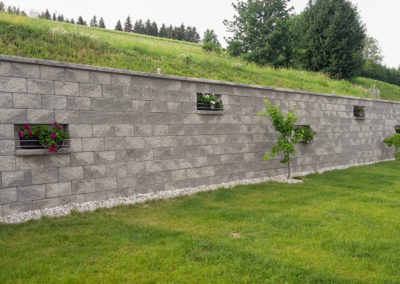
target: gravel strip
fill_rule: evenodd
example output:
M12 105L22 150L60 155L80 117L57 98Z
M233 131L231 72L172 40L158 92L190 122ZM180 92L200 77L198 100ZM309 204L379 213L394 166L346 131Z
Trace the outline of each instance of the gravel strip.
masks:
M213 191L222 188L231 188L240 185L245 185L256 184L271 181L286 183L300 183L303 181L296 179L287 180L286 174L281 176L252 179L248 179L214 185L202 186L191 188L180 189L142 194L137 194L126 197L97 201L93 201L81 203L74 203L57 207L38 210L33 210L17 214L0 217L0 223L5 223L9 224L18 223L23 223L33 219L39 219L43 216L54 217L65 216L71 214L71 211L85 212L86 211L93 211L99 208L110 208L121 205L127 205L141 203L151 200L171 198L184 195L191 195L198 192ZM355 166L339 166L341 167L336 167L321 169L317 172L322 173L326 171L346 169ZM316 172L302 172L293 174L293 176L304 176ZM364 165L375 164L373 163L369 163Z

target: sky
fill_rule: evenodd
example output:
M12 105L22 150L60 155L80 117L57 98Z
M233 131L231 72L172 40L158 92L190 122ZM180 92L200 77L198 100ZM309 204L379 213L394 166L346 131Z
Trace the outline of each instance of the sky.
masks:
M94 15L104 18L107 28L114 28L118 18L123 22L127 16L131 16L132 20L148 18L160 24L166 24L179 25L183 23L187 26L195 26L202 36L204 31L208 28L213 29L217 34L220 41L224 45L224 38L229 36L222 22L226 19L231 20L235 11L230 4L235 0L151 0L116 0L110 1L88 0L70 0L66 1L48 0L1 0L8 6L16 6L28 12L32 10L43 11L47 8L51 12L56 11L62 13L65 17L77 19L80 14L88 23ZM384 57L383 63L390 67L400 67L400 38L397 30L400 26L400 18L398 14L400 7L400 0L395 0L350 0L357 6L363 22L366 26L368 34L378 40ZM305 7L309 0L291 0L289 4L294 7L296 13L300 13Z

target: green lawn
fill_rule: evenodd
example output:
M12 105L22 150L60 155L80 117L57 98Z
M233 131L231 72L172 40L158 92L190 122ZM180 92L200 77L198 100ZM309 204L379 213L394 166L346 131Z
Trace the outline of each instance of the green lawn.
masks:
M304 183L294 185L270 183L226 189L167 200L155 201L144 204L107 209L55 219L46 218L19 225L0 225L0 283L102 283L106 282L151 283L400 283L400 163L389 162L304 177Z
M131 33L120 32L44 20L27 18L3 13L0 12L0 54L4 54L70 62L148 72L156 72L157 68L162 68L164 74L213 79L228 81L254 84L266 86L331 94L333 93L361 97L370 97L368 90L371 84L357 81L352 82L329 79L325 74L287 69L275 69L247 63L237 58L230 57L225 53L219 54L208 54L202 50L201 45ZM382 98L390 100L400 100L400 87L388 84L392 88L382 90Z

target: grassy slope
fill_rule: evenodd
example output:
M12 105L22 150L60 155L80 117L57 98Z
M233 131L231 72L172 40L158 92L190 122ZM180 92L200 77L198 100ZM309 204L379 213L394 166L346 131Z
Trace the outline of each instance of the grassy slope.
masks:
M39 221L18 225L0 225L0 283L96 283L100 282L159 283L383 283L400 283L400 249L400 218L399 214L400 202L400 163L391 162L305 177L305 183L292 185L271 183L239 187L132 206L107 209L55 219L45 218Z
M157 68L161 67L166 74L203 78L207 78L291 89L317 92L342 94L361 97L368 97L368 93L364 87L344 81L331 80L324 75L319 73L283 69L277 70L267 67L261 67L224 55L207 54L203 52L200 45L165 39L151 37L143 35L131 34L56 22L26 18L0 13L0 53L5 54L63 61L134 70L154 73ZM400 87L393 87L397 92L382 91L382 98L400 100Z

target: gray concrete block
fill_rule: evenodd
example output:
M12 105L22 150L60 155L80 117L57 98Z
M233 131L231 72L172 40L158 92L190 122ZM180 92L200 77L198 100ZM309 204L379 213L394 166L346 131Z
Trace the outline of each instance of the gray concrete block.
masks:
M132 110L136 112L150 112L151 110L151 102L149 101L141 101L133 100L132 103Z
M94 164L106 164L114 162L116 159L116 155L115 151L101 151L97 152L94 152Z
M95 192L95 180L93 179L89 180L86 180L72 181L71 188L71 193L74 194L80 194L92 192Z
M55 93L55 88L54 81L47 80L29 79L27 81L27 90L29 93L44 94L50 95Z
M67 100L65 96L44 95L43 95L41 97L41 107L44 109L54 109L58 110L63 109L67 109Z
M0 108L12 108L13 104L13 97L11 93L0 93Z
M89 166L84 166L83 169L84 177L85 179L98 178L105 177L106 175L106 166L104 165L93 165Z
M106 165L107 171L107 176L111 177L114 176L118 176L116 177L122 176L126 176L127 174L127 168L126 163L111 163L113 164L108 164Z
M27 110L25 109L1 109L0 114L0 123L8 124L9 123L18 123L22 124L27 122Z
M17 190L18 202L20 202L36 200L44 199L45 197L45 186L46 185L42 184L41 185L37 185L18 187Z
M51 183L58 182L59 178L59 169L57 168L46 168L44 169L32 169L32 184L38 184Z
M140 185L151 185L156 183L156 174L154 173L142 173L138 175L137 176L137 184Z
M114 129L115 131L115 136L119 137L123 137L132 136L134 135L134 126L130 124L116 124Z
M79 83L79 90L80 96L87 97L101 97L102 95L101 85L93 84L85 84L81 83L80 85Z
M13 104L14 108L41 108L41 96L37 94L28 94L14 93L13 96Z
M136 177L134 176L122 176L117 178L118 189L121 189L128 188L132 187L136 185Z
M92 152L80 152L76 153L71 153L71 165L74 166L92 165L94 162L94 153Z
M123 112L128 112L133 110L132 101L128 100L114 99L113 102L113 109L114 111Z
M13 188L4 188L0 189L0 203L1 205L6 204L13 203L17 202L17 188L15 187L11 187Z
M13 157L14 164L15 162L16 164L16 169L19 170L28 170L33 169L44 168L44 156L24 156L22 157L16 157L18 158Z
M140 137L126 137L126 149L138 149L145 148L146 146L144 139Z
M3 216L18 214L24 212L31 210L32 210L32 202L30 201L26 202L21 202L4 205L3 206Z
M114 85L124 86L128 86L128 88L131 84L131 77L130 75L112 74L111 77L111 83Z
M167 125L153 125L152 128L153 129L152 134L154 136L168 136L169 132L169 126Z
M114 109L113 106L113 101L112 99L102 98L92 98L91 103L93 111L94 110L102 111L101 110L107 111L111 111Z
M128 162L127 165L128 175L139 175L145 172L146 172L146 164L143 162Z
M66 79L66 69L61 67L46 66L42 65L40 67L40 78L43 79L48 80L52 80L65 81Z
M90 124L70 124L69 127L69 133L70 137L79 137L83 138L92 137L93 135L93 126Z
M135 125L135 136L152 136L153 134L153 129L151 125Z
M116 190L117 188L117 178L115 177L109 177L105 178L99 178L95 180L95 185L96 191L105 191Z
M79 114L79 123L84 124L84 123L89 124L94 124L103 123L103 119L104 113L102 113L95 111L86 111L82 110Z
M90 71L89 73L90 83L95 84L111 84L111 74L109 73L102 72L98 72Z
M48 168L54 168L67 167L71 166L71 160L70 155L66 154L58 154L56 155L51 155L45 156L45 167Z
M76 110L91 110L91 102L90 98L84 97L67 97L67 109Z
M176 170L169 172L171 173L171 177L172 181L176 181L185 180L188 178L187 175L187 170L185 169L181 169L183 170Z
M102 115L102 120L98 123L101 124L119 124L126 123L124 121L126 114L131 114L129 113L116 112L112 112L105 111ZM136 115L140 116L140 114L138 114Z
M60 196L67 196L72 194L71 190L72 182L61 182L63 183L59 183L60 187Z
M16 169L16 160L15 156L0 156L0 171L12 171Z
M125 149L127 148L126 143L126 138L124 137L116 137L114 138L105 138L105 150L120 150Z
M89 78L89 71L76 69L67 69L66 72L66 79L67 81L76 82L89 83L90 79Z
M83 178L83 167L81 166L77 166L75 167L70 167L60 168L59 171L59 178L61 182L78 180L82 180Z
M100 125L93 125L93 136L96 137L114 137L114 125L110 124L102 124Z
M102 85L102 89L103 97L107 98L122 99L123 97L123 88L122 86L106 85Z
M136 161L140 162L141 161L146 161L153 160L153 149L136 149L135 152Z
M55 93L56 95L67 96L79 96L79 87L78 83L65 82L61 82L57 81L53 84L55 84Z
M11 156L11 155L15 154L15 141L13 140L0 140L0 155L7 155Z
M142 100L142 90L139 88L124 87L123 90L123 96L125 99L134 100Z
M154 148L154 160L161 160L170 159L171 157L171 148L167 147L165 148Z
M60 184L58 183L53 183L51 184L46 184L45 186L46 198L50 198L59 197L60 195Z
M53 110L47 110L39 109L41 110L32 109L28 109L27 117L29 123L37 123L50 124L54 122L55 120L55 111Z
M120 122L115 121L114 123L115 123L122 124L120 123L127 124L139 124L142 122L142 118L141 113L129 112L124 112L123 115L123 120Z
M55 119L57 122L66 124L79 123L80 121L80 115L79 111L69 110L56 110L55 113Z
M105 149L105 139L103 138L83 138L82 141L83 151L104 151Z
M32 205L32 209L35 210L39 210L47 208L52 208L56 207L60 205L60 199L58 198L48 198L48 199L33 201Z
M85 202L91 201L95 201L106 200L108 199L108 191L105 191L101 192L87 193L83 196L85 197Z
M0 92L21 92L23 93L27 91L27 80L23 78L2 77L0 75Z
M9 172L2 172L1 177L1 187L5 187L5 188L9 187L13 187L17 186L24 185L24 172L22 171L13 171Z
M60 197L60 205L65 205L75 203L80 203L85 202L85 195L83 194L79 194L81 195L75 195Z

